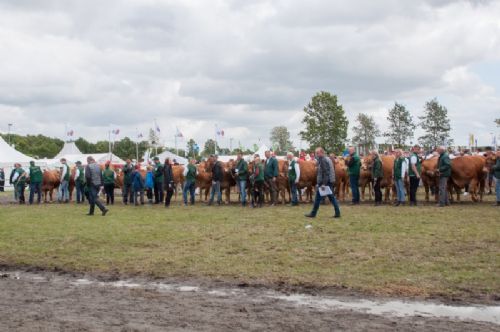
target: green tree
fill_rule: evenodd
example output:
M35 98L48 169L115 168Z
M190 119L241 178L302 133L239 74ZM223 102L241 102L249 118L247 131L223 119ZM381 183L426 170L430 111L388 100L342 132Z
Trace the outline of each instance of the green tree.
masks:
M437 99L434 98L426 103L425 106L424 115L418 118L423 121L420 124L425 131L425 135L419 137L419 142L426 147L435 147L441 145L445 145L452 144L453 140L450 139L450 133L451 129L450 125L450 121L447 114L448 112L446 108L438 103Z
M204 145L204 149L202 154L205 156L208 156L215 153L220 150L218 145L216 141L212 139L208 139L205 143Z
M198 155L198 151L199 152L196 148L198 146L196 142L191 137L187 143L187 147L188 157L191 158L195 157L195 159Z
M89 142L83 138L79 137L75 142L75 144L80 151L84 154L88 154L96 152L95 151L95 144L93 144Z
M45 158L52 158L56 156L62 148L64 144L62 140L55 138L48 137L43 135L30 135L24 136L13 134L10 135L11 142L17 150L21 152L26 155L30 156L36 159ZM8 135L4 134L0 136L2 136L6 142L8 140Z
M359 125L352 127L355 135L352 139L353 144L363 147L365 153L368 153L369 150L375 146L376 143L375 138L380 135L380 131L377 125L372 117L363 113L359 113L356 119Z
M410 113L405 106L396 102L393 108L389 110L387 119L389 123L389 129L384 133L384 137L388 137L388 142L393 144L397 147L403 148L408 140L413 137L415 128L416 127L413 123L413 119Z
M306 126L305 130L300 132L301 138L309 143L313 147L322 147L329 152L334 152L338 153L345 149L345 142L347 137L348 121L342 106L338 104L337 96L323 91L313 96L311 101L304 109L305 115L302 121Z
M272 146L277 148L274 150L278 153L282 154L286 152L294 149L291 141L290 140L290 134L288 130L285 126L277 126L272 129L270 135L270 139Z

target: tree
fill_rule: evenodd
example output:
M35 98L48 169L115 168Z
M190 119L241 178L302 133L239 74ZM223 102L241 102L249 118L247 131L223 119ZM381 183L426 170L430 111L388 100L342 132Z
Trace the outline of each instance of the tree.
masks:
M359 124L358 126L354 126L353 130L355 134L352 140L353 144L362 146L366 154L369 150L376 145L375 138L380 135L380 131L377 125L372 117L362 113L359 113L356 120Z
M423 121L420 123L422 128L427 133L419 138L419 142L426 147L435 147L441 145L448 145L453 142L450 138L450 121L447 115L448 112L446 108L438 103L435 98L426 103L425 106L424 115L418 118Z
M218 145L216 141L212 139L208 139L205 143L204 146L203 155L208 156L212 154L216 153L216 149L218 151L220 150Z
M199 148L197 143L191 138L187 143L187 145L188 157L191 158L195 157L196 158L198 156Z
M272 145L276 147L276 152L281 154L287 151L292 150L293 150L293 146L291 141L290 140L290 134L288 130L285 126L277 126L273 128L272 129L270 135L270 140L272 144Z
M312 97L311 101L304 109L305 115L302 121L306 126L305 130L300 132L301 138L309 143L313 147L322 147L329 152L334 152L338 153L344 150L347 136L348 121L342 106L338 104L337 96L323 90Z
M404 105L395 102L395 104L393 108L389 110L387 119L389 122L389 126L388 130L383 135L388 138L388 142L395 145L396 147L403 148L405 145L407 140L413 137L415 128L416 127L413 123L413 119L410 113Z

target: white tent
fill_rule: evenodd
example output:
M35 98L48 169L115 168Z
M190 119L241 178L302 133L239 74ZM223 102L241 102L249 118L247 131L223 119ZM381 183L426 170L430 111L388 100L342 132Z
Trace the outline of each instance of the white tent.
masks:
M66 142L60 152L56 155L54 159L59 159L65 155L81 155L82 153L78 148L75 143L76 142L70 141L72 142Z
M258 154L261 159L264 160L265 158L265 151L271 150L264 144L262 145L261 145L259 149L252 154L248 155L243 156L247 160L252 160L255 154ZM224 155L218 157L218 160L223 162L227 162L230 160L236 160L237 156L235 155Z
M56 168L61 166L60 159L65 158L69 165L74 165L77 161L81 161L83 166L87 164L87 157L92 156L95 160L97 164L103 164L107 161L110 160L112 164L117 164L121 165L126 164L124 160L113 154L105 153L97 153L93 154L69 154L63 155L53 159L46 159L42 160L50 167Z
M185 158L177 155L169 151L165 151L157 155L157 156L160 160L162 163L166 158L170 158L171 162L172 161L175 159L176 162L182 165L186 165L188 162L189 161Z
M0 136L0 167L12 167L14 163L21 163L21 165L25 166L29 165L29 162L35 159L24 154L16 150L12 147ZM37 162L38 165L42 163Z

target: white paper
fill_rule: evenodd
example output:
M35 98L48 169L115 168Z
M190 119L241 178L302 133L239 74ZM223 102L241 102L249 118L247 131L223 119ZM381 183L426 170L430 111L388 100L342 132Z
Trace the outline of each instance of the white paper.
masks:
M320 186L319 189L320 196L327 196L332 194L332 191L330 187L328 186Z

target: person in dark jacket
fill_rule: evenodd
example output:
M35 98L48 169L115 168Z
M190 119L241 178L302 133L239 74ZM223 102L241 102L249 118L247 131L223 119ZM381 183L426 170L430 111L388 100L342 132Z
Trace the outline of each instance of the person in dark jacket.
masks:
M372 177L374 182L375 202L375 206L381 205L382 201L381 182L383 178L383 168L381 159L377 150L373 150L371 154L372 154L373 160L372 173Z
M350 204L356 205L360 203L359 183L360 171L361 163L360 158L356 152L354 147L349 147L348 151L349 153L349 157L347 165L348 167L349 179L351 188L352 196L352 203Z
M265 155L266 159L265 163L264 172L265 182L270 191L271 195L271 206L275 205L277 201L277 185L276 181L279 174L278 169L278 162L275 157L271 155L271 151L265 151Z
M240 192L241 202L242 206L245 207L246 205L246 187L248 179L248 163L243 159L243 155L240 151L237 156L235 172L236 180Z
M419 186L421 175L421 162L419 154L420 154L420 147L416 144L412 149L412 153L409 158L409 165L408 172L410 183L410 205L417 206L417 191Z
M17 192L17 196L20 204L25 204L25 198L24 194L26 185L26 182L28 175L21 166L21 164L17 163L16 162L15 167L14 174L12 178L12 181L14 185L15 191Z
M496 183L495 187L496 195L496 206L500 206L500 150L498 150L495 155L496 159L496 163L495 164L492 168L493 174L495 178Z
M0 168L0 192L4 192L5 180L5 173L3 168Z
M317 161L317 186L313 208L311 212L305 215L306 217L311 218L316 217L320 204L324 197L328 197L330 201L334 208L334 218L340 218L340 210L339 205L334 195L335 174L335 170L332 162L329 157L325 157L325 153L323 148L319 147L315 150Z
M223 168L221 162L218 161L218 156L216 155L211 155L210 157L213 164L211 171L212 173L212 182L210 198L208 205L212 205L213 203L215 194L217 193L217 204L220 205L222 201L221 184L221 183L223 179Z
M30 181L29 186L30 190L29 201L30 206L34 202L34 198L35 192L37 195L37 203L40 204L41 202L41 189L42 179L43 175L40 167L35 165L35 161L30 161L29 174L29 179Z
M110 167L110 161L106 161L105 165L105 169L102 172L104 190L106 195L106 205L113 205L114 203L114 199L115 179L116 175L114 171Z
M75 178L76 200L77 204L83 203L85 199L84 186L85 188L85 179L84 168L82 165L81 161L77 161L76 163Z
M257 154L254 159L254 164L252 178L253 176L253 194L252 207L258 207L262 208L264 201L264 166L261 160L259 155Z
M440 146L437 150L439 154L438 164L439 184L439 201L438 206L443 207L450 204L449 203L448 190L447 186L448 184L448 180L451 175L451 161L447 152L444 146Z
M164 183L163 174L163 166L160 161L158 157L155 157L154 160L153 170L154 186L154 200L155 198L154 204L158 204L163 203L164 198L163 181Z
M144 189L145 185L144 180L140 172L140 164L136 165L135 169L132 173L132 182L133 198L133 202L135 206L139 205L138 197L140 197L140 204L144 206Z
M123 178L123 190L122 188L123 202L126 206L127 205L129 201L133 203L132 179L131 176L134 169L130 159L127 159L125 165L124 165L122 170L124 175Z
M15 187L14 181L13 179L16 172L16 165L15 163L11 171L9 178L9 184L13 186L14 188L13 193L14 191L14 198L16 202L18 199L18 192Z
M97 205L101 211L103 217L108 213L108 208L107 210L99 199L98 194L103 184L101 168L99 166L95 161L93 157L89 156L87 159L87 165L85 171L86 183L88 191L88 198L90 209L87 215L91 216L95 214L94 213L95 205Z
M172 165L173 165L172 161L168 158L166 158L164 162L164 170L163 168L164 175L163 179L164 183L164 188L166 192L166 194L165 207L169 208L171 201L171 199L173 195L175 187L175 183L174 181Z

